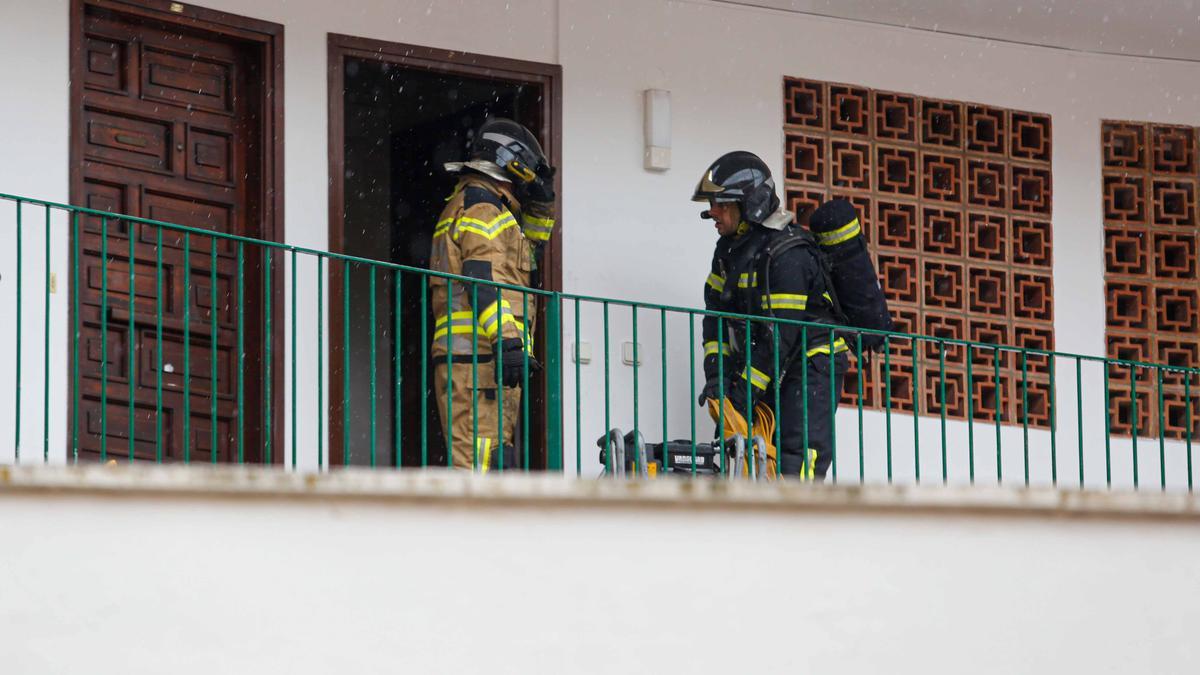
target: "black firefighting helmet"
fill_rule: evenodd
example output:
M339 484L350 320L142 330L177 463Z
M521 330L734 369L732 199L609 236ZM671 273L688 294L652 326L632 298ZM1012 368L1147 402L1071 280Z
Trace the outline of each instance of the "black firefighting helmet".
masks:
M473 161L482 160L496 165L510 181L519 186L536 183L552 185L554 172L535 136L525 127L510 119L496 117L487 119L480 127L471 142L469 159Z
M743 220L750 223L760 224L780 206L769 168L758 156L746 151L734 151L721 156L706 170L696 187L692 200L699 202L737 202L740 208Z

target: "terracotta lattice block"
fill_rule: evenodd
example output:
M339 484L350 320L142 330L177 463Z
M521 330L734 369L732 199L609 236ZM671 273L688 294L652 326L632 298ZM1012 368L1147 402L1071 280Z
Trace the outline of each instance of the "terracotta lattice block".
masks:
M869 91L864 88L833 84L829 88L829 125L831 130L839 132L867 136L870 130L871 112Z
M874 359L866 368L863 374L862 389L862 404L864 408L874 408L880 406L878 365L879 359ZM839 405L848 406L857 406L859 401L858 362L852 357L850 361L850 365L843 382L843 389Z
M1194 234L1161 233L1156 231L1153 235L1153 245L1154 275L1161 279L1184 280L1193 280L1197 278L1197 240Z
M889 307L895 327L894 331L898 333L913 334L918 334L921 328L920 311L915 307L897 305ZM913 352L912 339L901 337L888 338L889 349L892 356L911 359Z
M1049 116L1023 112L1014 111L1011 116L1010 155L1015 158L1047 162L1051 161L1051 129Z
M1009 305L1007 278L1006 273L1001 270L979 267L971 267L968 271L968 307L969 311L1001 317L1007 316Z
M792 78L784 78L785 123L819 130L826 129L825 100L825 87L822 83Z
M785 173L786 179L821 184L825 182L825 139L789 133L786 137L785 164Z
M1012 378L1007 374L1002 373L997 380L993 370L985 373L975 372L972 378L972 413L975 420L995 421L998 412L1001 422L1011 422L1011 414L1008 409L1011 402Z
M1147 381L1143 387L1144 378L1140 373L1136 396L1132 395L1131 390L1126 386L1114 387L1110 388L1109 406L1110 422L1112 433L1126 436L1134 434L1135 413L1136 415L1136 435L1140 437L1152 436L1151 422L1152 398L1150 394L1152 385Z
M957 157L946 155L930 153L922 153L922 196L926 199L950 202L960 202L963 194L962 183L963 173L962 160Z
M1154 180L1152 184L1153 214L1153 225L1170 225L1188 227L1194 227L1196 223L1196 197L1194 184L1189 181L1161 180Z
M1107 358L1129 361L1147 362L1152 361L1151 338L1142 336L1118 335L1109 334L1107 338ZM1109 369L1109 376L1112 381L1123 382L1129 382L1129 369L1122 367L1114 367Z
M1145 223L1148 212L1146 201L1146 190L1144 178L1122 174L1107 174L1103 177L1104 197L1104 217L1106 221L1126 223Z
M785 194L787 209L796 214L797 222L806 223L811 215L826 199L826 194L824 190L804 187L787 186Z
M837 187L845 187L864 190L869 190L871 186L871 149L869 144L838 140L833 140L831 146L832 184Z
M1200 337L1187 338L1181 337L1177 339L1160 337L1155 340L1156 344L1156 358L1143 360L1152 361L1179 368L1200 368ZM1163 383L1174 386L1182 385L1184 381L1184 374L1176 372L1163 370ZM1193 396L1200 395L1200 391L1196 391Z
M1006 322L994 320L970 318L968 322L968 339L973 342L980 343L984 345L1012 345L1011 329ZM996 350L985 346L981 347L977 346L969 350L969 358L975 369L982 371L992 367L997 355ZM999 356L1002 370L1011 369L1013 360L1012 352L1008 350L999 350Z
M878 257L878 272L882 289L889 301L915 302L919 302L919 265L916 256L896 254L885 254L881 253Z
M1013 218L1012 223L1012 261L1016 263L1049 268L1052 262L1052 254L1051 227L1050 222L1020 218Z
M1015 411L1014 423L1027 424L1031 426L1049 427L1051 415L1051 391L1048 383L1031 379L1023 381L1017 377L1013 392ZM1025 402L1028 402L1028 412L1026 416Z
M1006 251L1009 239L1008 232L1008 221L1004 216L990 213L972 213L967 214L967 232L968 248L967 253L970 258L1001 262L1007 259Z
M1013 327L1015 345L1022 348L1035 350L1048 351L1054 351L1054 339L1053 332L1048 325L1037 325L1016 323ZM1032 373L1049 373L1050 368L1049 357L1026 352L1025 357L1026 369ZM1019 355L1016 367L1020 367Z
M963 139L962 124L962 105L954 102L944 101L923 100L921 107L921 142L925 144L961 148Z
M1198 302L1198 291L1194 288L1158 288L1155 293L1155 327L1160 333L1166 331L1194 336L1200 329L1200 302Z
M1149 272L1150 255L1149 251L1150 239L1148 232L1142 227L1105 227L1105 251L1106 271L1111 274L1134 275L1143 275Z
M877 146L876 151L876 163L877 191L884 193L891 193L899 195L918 196L918 180L917 151L883 146Z
M1164 392L1163 402L1164 412L1164 435L1169 438L1176 439L1185 439L1190 437L1194 443L1200 436L1200 396L1196 396L1196 386L1191 386L1190 399L1185 392Z
M1146 169L1146 131L1144 125L1135 123L1126 123L1105 121L1102 125L1102 144L1104 167L1109 168L1123 168Z
M966 377L965 372L947 369L942 377L943 373L936 363L931 367L923 367L921 375L924 382L924 399L922 412L932 415L940 415L942 411L942 402L944 398L947 417L961 419L966 417Z
M1106 285L1106 314L1109 327L1146 330L1151 328L1152 313L1150 288L1143 283L1108 281Z
M1047 274L1031 274L1017 272L1013 273L1013 315L1017 318L1032 320L1053 321L1053 306L1052 277Z
M884 92L875 92L875 138L912 142L917 140L917 103L915 97L903 94Z
M964 297L964 267L960 264L943 262L925 261L923 279L923 303L925 307L935 307L962 310Z
M926 207L922 210L923 224L922 230L923 248L925 252L949 256L962 257L964 249L964 240L962 220L962 213L956 210L943 209Z
M972 206L1003 209L1007 206L1008 196L1005 165L1001 163L977 160L967 160L967 203Z
M1153 126L1151 133L1152 140L1151 159L1152 170L1158 173L1192 174L1196 173L1196 131L1189 127L1167 126Z
M890 403L892 411L911 411L913 407L913 368L910 361L893 357L890 364L890 368L885 372L881 365L881 393L885 407Z
M1005 110L989 107L968 105L966 109L966 147L968 151L998 155L1004 155L1006 151L1007 130Z
M917 208L916 204L884 201L879 201L876 222L876 241L878 245L905 249L916 250L918 243L918 229Z
M1051 199L1052 195L1051 174L1048 169L1018 166L1012 166L1011 171L1011 188L1012 210L1047 215L1051 214Z
M923 335L935 338L962 340L967 339L966 320L961 314L925 310ZM945 363L960 366L966 363L966 350L964 345L951 343L941 343L931 340L923 343L924 348L923 353L927 363L937 365L944 358Z

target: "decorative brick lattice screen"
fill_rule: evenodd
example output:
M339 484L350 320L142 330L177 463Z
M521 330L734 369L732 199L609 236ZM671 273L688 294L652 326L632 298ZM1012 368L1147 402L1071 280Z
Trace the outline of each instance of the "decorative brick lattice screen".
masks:
M1200 366L1200 274L1197 263L1198 234L1197 205L1198 176L1197 132L1195 128L1120 121L1102 122L1104 240L1105 244L1107 352L1110 357L1190 367ZM1156 371L1142 368L1131 381L1130 368L1112 367L1109 404L1113 432L1130 435L1136 422L1138 435L1155 436L1160 432L1158 410L1158 379ZM1185 438L1188 422L1188 396L1182 376L1162 373L1163 434L1170 438ZM1190 384L1192 438L1200 437L1200 394L1195 379ZM1133 415L1135 395L1138 415Z
M955 101L937 100L843 84L787 78L783 82L785 127L785 189L787 206L803 218L822 201L834 196L847 198L857 206L873 259L899 331L1053 350L1051 132L1050 116ZM1022 423L1025 414L1023 393L1027 397L1030 426L1050 426L1049 361L1044 358L1028 358L1028 390L1023 392L1020 359L1003 353L998 388L992 351L972 353L969 378L966 349L953 345L945 350L945 397L947 418L966 419L968 408L978 420L994 421L998 406L1003 423ZM895 339L891 351L890 397L893 410L912 411L915 379L921 414L941 414L941 381L937 343L923 343L915 365L912 343ZM864 407L883 408L882 358L875 358L864 375ZM853 369L846 381L845 404L857 401L857 375Z

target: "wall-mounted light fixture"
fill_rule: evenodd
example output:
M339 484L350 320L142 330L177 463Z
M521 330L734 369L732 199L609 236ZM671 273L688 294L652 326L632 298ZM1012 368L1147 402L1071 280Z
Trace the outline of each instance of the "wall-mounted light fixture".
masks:
M650 89L643 91L644 109L644 168L648 170L664 171L670 168L671 157L670 120L670 92L666 90Z

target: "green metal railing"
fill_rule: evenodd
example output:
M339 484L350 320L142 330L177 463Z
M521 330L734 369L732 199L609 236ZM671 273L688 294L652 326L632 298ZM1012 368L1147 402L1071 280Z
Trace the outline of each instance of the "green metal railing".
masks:
M434 298L438 286L462 290L476 307L482 285L517 295L523 320L540 316L543 339L534 354L545 368L536 374L526 353L519 382L526 393L514 407L497 404L495 428L481 422L479 397L470 397L471 466L484 469L478 439L504 437L505 417L519 419L515 466L500 450L496 470L566 469L584 477L614 471L612 442L592 443L617 426L653 441L680 440L693 455L716 437L719 474L731 474L721 414L714 423L698 405L697 323L707 316L717 320L722 343L733 326L742 354L752 354L751 328L777 333L788 325L801 327L801 348L841 335L855 366L842 388L830 367L831 481L1043 484L1084 487L1143 487L1146 470L1155 470L1154 489L1193 489L1193 384L1200 372L1193 368L893 332L843 331L839 327L495 284L411 267L16 196L0 195L0 202L12 204L14 281L0 299L11 317L13 462L29 461L34 446L43 460L256 462L322 470L334 465L451 466L454 452L442 449L450 424L437 410ZM488 384L491 343L472 320L469 353L456 362L469 369L472 391ZM775 348L766 402L779 412L786 357ZM866 374L863 336L883 334L886 348L873 356L878 382ZM70 269L69 307L54 302L54 270ZM1164 405L1164 377L1183 389L1182 414ZM996 400L990 420L976 412L975 395L991 389ZM1046 415L1030 420L1031 389L1047 392ZM1156 453L1147 453L1140 415L1156 423ZM1131 434L1114 435L1113 408L1132 419ZM603 345L597 363L584 363L580 343ZM1004 379L1016 380L1017 402L1001 405ZM965 374L965 393L947 392L947 374ZM444 377L448 417L454 416L456 382ZM1128 382L1129 404L1110 396L1114 379ZM802 447L808 447L808 396L801 401ZM328 447L330 402L337 403L335 447ZM176 374L163 349L181 351L182 373ZM1150 374L1154 383L1149 399L1138 394L1138 380ZM381 344L393 354L392 368L378 368ZM445 351L453 353L454 322L446 321ZM656 471L674 470L671 452L663 452ZM781 444L787 418L776 420L774 446ZM328 321L339 319L342 333L330 341ZM33 441L29 422L40 417L41 438ZM29 415L30 402L40 393L41 415ZM800 388L808 391L808 369L799 368ZM41 382L28 382L28 372L40 364ZM29 283L40 275L43 287L29 297ZM948 411L954 399L966 402L965 413ZM351 331L365 314L366 336ZM961 366L949 366L947 353L961 354ZM381 296L392 318L376 315ZM391 398L391 408L380 409L381 391ZM335 402L326 387L332 383L341 387ZM1020 413L1005 420L1001 408Z

